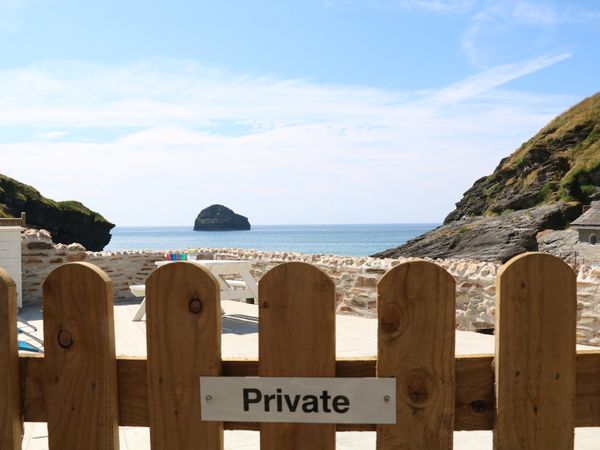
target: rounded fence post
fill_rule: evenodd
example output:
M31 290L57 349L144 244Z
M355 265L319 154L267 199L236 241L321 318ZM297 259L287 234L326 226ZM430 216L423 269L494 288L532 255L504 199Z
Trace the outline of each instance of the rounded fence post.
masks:
M0 449L13 450L21 449L21 436L22 432L20 406L19 358L18 354L16 284L4 269L0 268Z
M220 291L218 281L205 269L190 262L176 262L157 268L146 281L146 314L148 365L147 376L151 447L155 450L188 450L197 449L218 450L223 448L223 423L201 421L200 376L219 376L221 372L221 336Z
M335 340L335 287L333 281L321 270L307 263L292 262L278 265L263 276L259 283L259 375L266 377L335 377L336 371ZM300 450L335 450L335 424L297 424L261 423L261 450L270 450L293 449Z
M117 370L116 366L112 283L107 274L97 267L89 263L77 262L65 264L53 270L43 283L43 314L45 361L45 393L48 418L48 438L50 450L80 450L84 444L87 449L119 449Z
M453 441L455 402L455 282L451 275L442 268L433 263L424 261L412 261L397 266L389 270L378 283L378 352L377 377L395 377L397 381L397 422L393 425L377 425L377 450L406 449L451 449Z
M547 254L530 253L515 257L502 267L497 277L496 334L496 359L495 363L497 412L494 434L494 449L512 450L517 449L540 450L552 448L568 450L574 447L576 376L576 276L572 269L559 258Z

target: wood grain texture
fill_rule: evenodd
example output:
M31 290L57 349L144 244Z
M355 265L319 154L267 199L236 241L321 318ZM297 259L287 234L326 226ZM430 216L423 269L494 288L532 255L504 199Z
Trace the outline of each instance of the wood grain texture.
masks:
M335 338L335 289L333 281L322 271L306 263L293 262L279 265L265 274L259 284L259 375L269 377L334 377L336 373ZM261 450L312 450L316 449L335 450L335 424L285 424L263 423L261 427Z
M497 279L496 340L496 398L497 408L494 438L494 448L512 450L522 449L537 450L554 448L568 450L574 447L576 378L576 277L571 268L558 258L547 254L533 253L515 257L500 269Z
M201 422L201 403L199 383L199 376L218 376L221 372L221 340L220 289L217 280L204 268L188 262L180 262L161 266L149 276L146 283L146 315L148 360L147 367L147 382L151 445L153 450L185 450L198 449L217 450L223 448L223 424L219 422Z
M16 286L13 280L4 269L0 268L0 449L12 450L21 449L21 436L22 432L21 425L20 388L19 373L19 362L17 336L17 315Z
M43 308L45 363L45 394L47 413L49 449L54 450L119 449L117 376L115 352L112 286L110 279L101 269L86 263L70 263L59 267L50 273L43 284Z
M378 425L377 430L377 450L400 449L451 449L453 442L455 400L455 360L454 353L455 331L455 281L442 267L426 261L413 261L396 266L387 272L378 284L378 377L395 377L397 381L397 421L395 425Z
M455 431L493 430L495 415L494 372L492 364L493 355L456 356ZM117 363L118 374L120 426L149 426L146 359L118 358ZM579 352L577 356L576 427L600 427L600 350ZM19 358L21 389L21 395L24 405L24 420L31 422L46 422L47 418L44 390L44 372L43 357L39 355L24 355ZM336 377L376 377L376 360L372 358L338 360L336 366ZM222 360L222 376L258 376L258 360ZM349 425L339 424L336 431L358 431L362 430L375 431L375 425ZM227 422L224 429L259 429L257 423L245 423Z

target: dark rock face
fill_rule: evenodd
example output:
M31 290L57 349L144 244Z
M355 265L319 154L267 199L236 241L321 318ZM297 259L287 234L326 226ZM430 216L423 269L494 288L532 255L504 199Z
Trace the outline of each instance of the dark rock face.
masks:
M200 212L195 221L194 228L195 231L225 231L246 230L250 230L251 226L247 218L234 212L230 209L222 205L215 204L204 209Z
M90 210L81 203L74 201L57 202L42 196L36 189L0 174L0 217L18 217L21 212L25 212L28 226L46 229L52 234L53 241L57 243L69 244L75 242L82 244L87 249L93 251L101 251L109 242L111 238L110 231L115 225L107 221L99 214Z
M505 262L514 256L527 251L538 251L538 245L536 237L539 230L561 228L565 226L565 218L574 218L581 212L579 207L564 203L550 204L492 217L478 217L466 218L445 224L398 247L373 255L380 258L417 257L444 258L465 258L486 261L498 261Z

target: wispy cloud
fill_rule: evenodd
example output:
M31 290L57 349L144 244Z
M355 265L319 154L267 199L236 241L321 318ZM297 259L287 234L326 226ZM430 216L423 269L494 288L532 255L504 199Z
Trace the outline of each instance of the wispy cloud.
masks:
M230 74L189 61L155 60L116 66L59 62L0 72L0 123L7 127L30 130L30 138L0 139L0 155L4 155L2 172L40 188L44 194L60 199L76 197L121 224L170 223L211 202L222 202L246 212L261 223L426 221L439 220L474 179L493 169L499 160L574 99L501 90L503 84L568 58L565 53L495 68L438 90L414 93L355 86L317 84L304 80ZM44 171L30 161L43 161Z
M561 54L543 56L532 60L519 63L513 63L500 66L493 68L449 86L437 92L435 97L436 101L447 102L456 102L465 100L474 97L497 87L565 60L571 57L572 53L559 53Z
M549 45L558 45L554 37L560 35L561 27L570 26L591 26L598 27L598 19L600 15L600 6L596 9L590 9L577 3L542 1L504 0L492 0L479 3L469 14L468 23L462 37L461 46L474 64L482 66L489 65L489 61L506 59L508 54L513 58L518 55L544 51L540 46L540 41ZM564 49L564 41L561 45Z

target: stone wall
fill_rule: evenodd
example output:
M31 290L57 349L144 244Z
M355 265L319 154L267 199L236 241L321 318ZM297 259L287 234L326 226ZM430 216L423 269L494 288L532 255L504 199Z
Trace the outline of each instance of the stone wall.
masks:
M129 289L130 285L144 283L146 278L155 268L155 262L164 259L164 252L148 251L88 252L78 244L65 245L53 244L47 231L27 230L23 236L23 305L41 305L41 285L46 275L61 264L74 261L86 261L98 266L108 273L112 280L116 302L136 301ZM283 262L296 261L311 263L326 272L336 284L337 312L372 317L376 314L376 285L382 276L389 268L414 258L388 259L378 259L366 257L344 257L328 255L314 255L289 252L259 252L251 250L201 248L194 251L199 259L240 259L253 261L253 275L258 280L271 268ZM436 260L435 262L448 271L455 278L457 290L457 328L469 330L493 327L495 311L495 277L500 265L492 263L463 260ZM600 269L583 266L578 277L578 342L600 345Z

